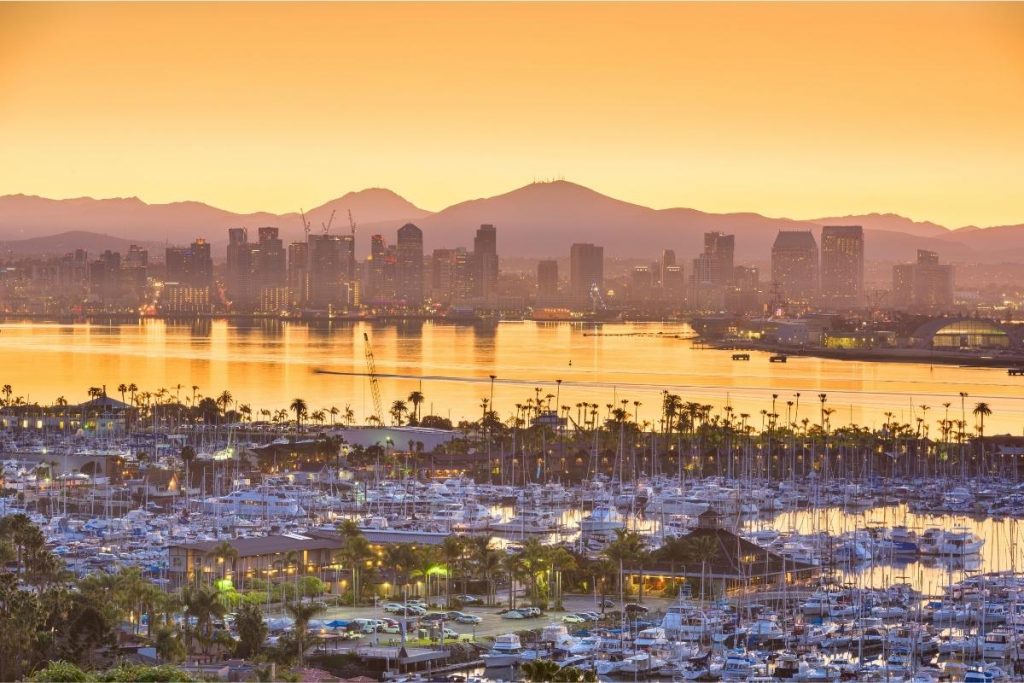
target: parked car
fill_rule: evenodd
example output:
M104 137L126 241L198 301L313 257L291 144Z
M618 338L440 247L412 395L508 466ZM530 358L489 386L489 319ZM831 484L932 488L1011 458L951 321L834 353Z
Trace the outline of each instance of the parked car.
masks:
M464 604L480 604L483 602L481 598L471 595L456 595L455 599Z
M634 603L627 603L624 608L626 613L645 614L649 612L649 609L645 606Z
M511 619L523 619L527 617L522 611L515 609L506 609L499 612L499 613L502 618Z
M598 607L605 608L611 608L615 607L615 603L611 598L606 598L598 603Z
M406 610L405 606L399 603L395 603L385 603L383 606L383 611L396 614L403 614Z
M519 609L527 618L540 617L542 614L542 610L537 607L527 607Z
M567 614L562 617L562 623L576 624L583 623L587 621L585 618L580 615L576 614Z
M602 617L600 613L591 611L592 612L586 612L580 613L586 616L593 621L599 621Z
M431 613L421 616L421 621L426 623L435 622L439 622L444 621L450 619L446 613L436 613Z
M454 619L456 622L462 624L479 624L482 622L482 618L479 615L465 614L464 613Z

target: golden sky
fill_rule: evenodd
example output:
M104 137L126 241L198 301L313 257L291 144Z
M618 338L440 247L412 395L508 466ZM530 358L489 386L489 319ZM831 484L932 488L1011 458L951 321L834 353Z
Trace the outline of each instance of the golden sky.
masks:
M500 193L538 179L563 177L620 198L656 207L687 206L712 211L749 211L800 218L868 211L892 211L953 226L1024 222L1024 4L639 4L633 3L501 4L117 4L0 4L0 193L22 192L50 196L137 196L152 202L195 199L233 210L293 211L366 186L387 186L424 208L437 209L464 199Z

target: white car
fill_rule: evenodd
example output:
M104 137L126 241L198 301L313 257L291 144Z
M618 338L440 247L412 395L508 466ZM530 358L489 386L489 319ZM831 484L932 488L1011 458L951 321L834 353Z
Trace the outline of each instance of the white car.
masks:
M406 610L405 606L399 603L395 603L386 603L383 605L383 609L385 612L397 614L403 614Z
M523 619L527 617L524 614L518 610L510 609L501 614L502 618L511 619Z
M577 614L567 614L562 617L562 622L565 623L577 624L586 622L585 618Z

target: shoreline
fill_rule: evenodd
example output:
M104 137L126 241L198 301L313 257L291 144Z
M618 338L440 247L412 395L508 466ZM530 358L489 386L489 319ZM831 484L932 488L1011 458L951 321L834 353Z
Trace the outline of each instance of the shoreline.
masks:
M771 344L704 342L705 348L722 351L752 351L801 357L814 357L835 360L893 363L906 363L1001 369L1024 367L1024 354L981 356L921 349L898 348L884 349L834 349Z

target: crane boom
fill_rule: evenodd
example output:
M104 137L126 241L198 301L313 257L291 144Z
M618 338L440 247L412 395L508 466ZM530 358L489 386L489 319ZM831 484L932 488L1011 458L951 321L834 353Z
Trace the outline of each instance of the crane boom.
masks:
M322 223L323 231L324 235L329 234L330 229L333 222L336 210L332 210L329 219L326 223Z
M375 362L371 344L367 333L364 332L365 352L365 356L368 374L370 382L374 411L374 416L378 424L383 425L383 410L378 381L375 366Z

